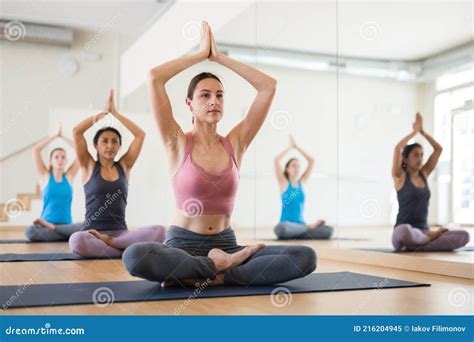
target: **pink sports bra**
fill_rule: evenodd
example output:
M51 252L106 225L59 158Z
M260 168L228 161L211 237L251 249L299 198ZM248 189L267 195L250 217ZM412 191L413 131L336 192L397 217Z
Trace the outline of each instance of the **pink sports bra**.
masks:
M191 153L194 141L191 132L185 134L187 139L184 158L173 177L172 182L177 208L183 211L189 217L196 217L202 214L231 214L233 209L239 180L239 174L232 147L230 143L225 137L219 136L222 143L229 156L229 165L224 171L217 173L210 173L192 161Z

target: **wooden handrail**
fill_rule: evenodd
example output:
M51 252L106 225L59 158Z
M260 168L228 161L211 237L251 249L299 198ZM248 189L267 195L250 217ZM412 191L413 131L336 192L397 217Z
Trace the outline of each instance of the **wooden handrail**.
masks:
M8 159L25 151L31 148L41 141L47 137L43 137L37 141L32 143L13 152L5 156L0 158L0 163L3 162Z

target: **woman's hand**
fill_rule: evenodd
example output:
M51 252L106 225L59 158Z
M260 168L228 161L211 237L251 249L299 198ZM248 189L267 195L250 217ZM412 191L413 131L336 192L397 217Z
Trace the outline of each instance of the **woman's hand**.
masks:
M109 113L115 116L115 115L119 114L118 113L115 106L114 99L114 91L112 88L109 93L109 96L107 101L105 110Z
M210 51L209 60L214 61L218 61L218 60L221 56L221 55L220 51L219 51L211 28L209 26L210 36Z
M211 49L211 45L210 28L209 24L205 21L203 21L202 24L202 32L200 44L199 48L198 53L202 59L207 59L210 57Z
M414 123L413 124L413 128L414 132L421 133L423 132L422 122L422 118L421 114L417 112L416 114L416 118Z
M60 124L59 122L57 130L54 136L55 137L62 137L63 135L61 122Z
M292 135L289 135L289 147L292 148L297 148L296 143Z

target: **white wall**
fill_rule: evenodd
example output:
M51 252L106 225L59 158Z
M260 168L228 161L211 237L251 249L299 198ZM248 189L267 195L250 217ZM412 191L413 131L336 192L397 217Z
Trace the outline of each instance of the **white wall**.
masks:
M108 90L116 84L117 80L118 45L119 39L117 35L105 33L92 42L95 33L76 31L73 46L69 48L14 42L0 41L1 61L0 92L1 140L0 155L4 156L46 136L49 132L49 127L56 124L48 120L49 112L58 108L101 108L105 102ZM34 192L36 180L30 150L20 156L12 158L0 165L1 186L0 191L0 203L12 197L18 192ZM75 58L79 64L79 71L72 78L61 74L58 69L59 63L67 57ZM85 53L98 53L103 57L97 61L89 61L83 57ZM48 147L44 153L45 159L50 151Z
M233 218L234 224L246 226L271 226L279 219L280 201L273 166L273 157L288 144L288 134L293 134L300 146L316 158L315 170L306 187L307 203L305 217L309 222L324 217L329 224L354 225L370 225L391 224L391 213L395 210L393 198L394 193L390 170L394 145L410 130L414 114L417 109L417 88L416 84L340 75L337 98L336 74L259 66L261 70L278 79L277 93L268 118L248 152L242 165L240 186ZM216 65L206 62L190 68L170 81L167 86L175 116L185 131L191 130L190 115L183 102L189 80L200 71L213 71L222 78L226 92L224 116L219 133L225 135L232 126L238 122L252 101L254 94L251 87L232 73ZM146 88L142 87L123 102L128 111L135 107L145 111L149 110ZM426 119L429 123L431 112L427 112ZM427 96L424 102L430 102Z
M305 217L309 222L323 217L332 225L372 225L389 224L393 205L393 188L390 171L393 148L403 135L409 132L414 113L418 110L425 112L425 121L431 125L433 95L429 88L423 89L409 83L340 75L338 86L335 74L260 66L261 70L278 79L278 90L268 118L258 136L248 151L242 165L240 186L232 221L235 226L271 226L278 220L280 207L278 189L274 174L272 160L276 153L287 145L287 134L293 134L298 144L316 158L315 171L306 187L307 203ZM72 50L49 48L37 52L38 46L22 45L1 45L3 54L1 119L2 125L2 156L53 131L56 122L61 118L67 131L83 117L102 107L107 90L116 83L117 37L105 36L93 48L102 53L104 58L94 63L81 60L80 52L89 35L79 34ZM175 209L166 162L158 135L150 111L146 87L142 86L122 101L121 111L137 121L147 132L146 144L131 177L129 203L127 214L129 226L138 226L154 223L169 224L173 217ZM215 72L222 80L226 89L225 110L219 133L225 135L246 113L255 94L251 86L232 72L210 62L206 62L190 68L169 82L167 86L176 118L186 132L191 129L191 116L183 102L190 78L201 71ZM36 180L29 151L22 157L5 163L1 166L2 202L19 192L32 191ZM80 60L80 71L76 76L68 79L57 72L56 64L63 56L72 54ZM76 195L73 212L79 219L83 214L82 187L79 176L75 184ZM436 207L432 205L430 213L431 219Z

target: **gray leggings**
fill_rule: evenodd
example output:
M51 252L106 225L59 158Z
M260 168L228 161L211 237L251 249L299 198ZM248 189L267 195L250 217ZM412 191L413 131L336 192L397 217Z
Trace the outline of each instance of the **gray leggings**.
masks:
M297 223L286 221L282 222L275 226L274 231L278 239L330 239L333 233L333 229L331 226L323 225L315 229L310 229L309 225Z
M428 231L428 229L424 230L414 227L409 224L400 224L395 227L392 236L392 243L397 251L403 250L410 251L428 252L435 251L451 251L463 247L469 242L470 238L469 233L463 230L450 230L444 233L432 241L424 232Z
M25 235L28 240L33 241L41 241L45 242L52 241L67 241L72 234L81 230L83 226L83 223L75 223L71 224L67 224L55 225L54 230L49 229L40 225L36 224L26 227L25 231Z
M216 275L216 269L214 263L207 255L211 249L218 248L228 253L236 253L245 247L237 245L235 233L230 227L220 233L211 235L198 234L177 226L171 226L167 233L165 244L148 242L132 244L123 252L123 259L125 266L131 275L152 281L161 282L168 280L176 281L188 279L214 279ZM316 255L313 249L305 246L268 246L258 251L239 266L224 272L224 283L231 285L268 285L280 283L305 276L313 272L316 268Z

